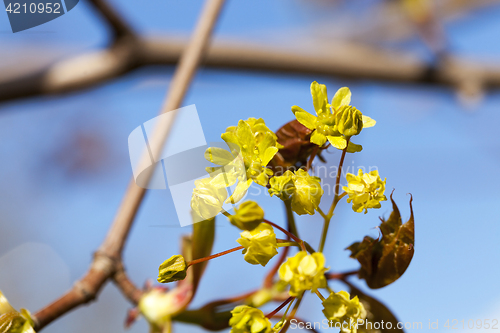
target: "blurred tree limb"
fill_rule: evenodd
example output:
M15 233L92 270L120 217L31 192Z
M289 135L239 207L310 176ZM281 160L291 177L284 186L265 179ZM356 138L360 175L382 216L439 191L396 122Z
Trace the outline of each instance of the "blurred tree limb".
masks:
M126 276L123 268L121 256L133 222L146 190L136 185L134 180L132 179L106 238L96 253L89 270L85 276L75 283L74 287L60 298L34 314L35 330L39 331L56 319L75 308L96 298L102 287L109 279L113 279L116 284L131 302L137 303L141 293ZM224 0L207 0L206 4L189 43L181 57L161 111L163 113L179 108L192 80L209 40L224 2ZM99 0L93 0L106 18L110 22L116 36L125 36L118 38L115 47L120 43L121 38L129 39L131 36L128 31L119 21L111 19L114 15L108 8L105 3ZM162 122L155 130L153 136L162 143L168 136L175 117L170 117L168 122ZM148 158L146 153L143 158ZM156 148L161 150L162 146Z
M500 87L500 64L490 64L448 55L441 58L437 65L430 64L409 53L378 48L362 43L336 42L329 48L315 48L313 53L263 45L219 40L215 40L211 45L203 57L203 65L208 67L315 74L338 76L355 79L367 79L414 83L427 83L449 85L469 91ZM33 96L65 93L90 88L117 78L137 68L152 65L173 65L177 63L189 43L178 39L136 35L105 2L98 0L91 1L109 24L113 32L113 41L108 48L87 53L56 62L42 69L34 70L28 73L22 68L11 68L9 78L5 80L0 80L0 102Z

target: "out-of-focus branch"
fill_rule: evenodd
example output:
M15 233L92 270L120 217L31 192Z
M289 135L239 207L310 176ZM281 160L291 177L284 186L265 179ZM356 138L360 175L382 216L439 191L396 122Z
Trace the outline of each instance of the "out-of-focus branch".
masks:
M59 299L45 307L34 315L35 327L37 332L53 321L71 310L94 299L106 281L112 277L123 292L132 302L136 302L139 296L137 290L129 281L121 268L121 255L137 212L146 190L136 185L132 179L111 227L104 241L96 254L95 259L86 275L80 280L75 283L74 287ZM189 44L183 53L176 70L161 113L175 109L179 107L185 95L199 64L200 60L207 45L222 7L224 0L208 0L196 27ZM170 117L168 122L162 122L153 135L154 140L164 143L171 129L174 117ZM161 151L163 145L157 145L156 149Z
M120 263L116 269L116 271L112 277L115 284L121 291L124 296L133 304L136 305L139 303L140 299L143 294L143 291L135 286L135 285L129 278L126 273L122 264Z
M472 80L483 88L500 87L500 64L490 65L475 61L452 57L446 57L436 68L407 53L386 50L364 45L338 42L333 43L334 49L315 49L313 53L267 46L214 40L203 60L205 66L224 68L291 73L302 73L337 76L355 79L367 79L414 83L427 83L449 85L460 87L467 85ZM36 73L21 76L0 83L0 102L24 97L51 94L60 94L92 87L118 77L138 67L152 65L173 65L178 61L187 44L186 42L167 38L136 37L120 39L109 48L62 61Z
M122 37L129 36L134 36L134 33L132 29L116 12L106 1L102 0L88 0L97 9L99 13L105 20L111 28L113 32L114 39L118 39Z

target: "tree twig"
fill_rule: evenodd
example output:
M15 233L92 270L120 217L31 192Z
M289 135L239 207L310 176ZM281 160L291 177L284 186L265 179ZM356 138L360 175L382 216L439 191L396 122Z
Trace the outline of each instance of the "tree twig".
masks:
M122 252L137 212L146 190L138 186L132 180L127 190L110 229L104 241L97 252L89 270L83 278L75 283L74 287L60 298L39 311L34 316L36 331L39 331L54 320L80 305L95 299L105 282L118 272L117 283L122 289L128 298L135 301L137 296L135 291L126 282L124 272L119 270ZM180 106L199 64L200 60L208 42L222 7L224 0L208 0L203 10L190 42L183 54L178 65L168 92L166 101L161 109L161 113L173 110ZM175 117L170 117L168 122L161 122L152 136L159 142L163 143L169 135ZM161 151L163 145L157 144L156 149ZM143 158L149 158L146 153Z
M353 79L368 79L398 82L439 84L462 88L468 86L472 82L482 88L500 88L500 64L488 64L456 57L448 56L436 67L407 53L386 50L369 46L350 43L334 42L335 52L328 49L316 49L314 53L247 43L237 43L219 40L211 45L203 59L204 66L219 68L281 72L289 74L302 73L343 77ZM155 38L146 36L134 38L123 38L107 49L96 51L58 62L47 68L27 74L23 71L18 75L12 74L10 79L0 83L0 101L14 100L25 97L66 93L91 88L121 76L139 67L154 65L172 65L178 62L179 58L186 46L186 42L169 38Z

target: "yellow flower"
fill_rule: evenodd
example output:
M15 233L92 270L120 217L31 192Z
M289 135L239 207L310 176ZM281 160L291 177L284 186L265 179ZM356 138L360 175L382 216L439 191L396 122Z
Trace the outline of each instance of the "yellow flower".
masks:
M18 313L9 303L5 296L4 296L0 290L0 332L11 333L35 333L33 328L34 324L29 311L25 309L21 309Z
M273 172L266 167L278 151L282 146L278 143L276 134L267 127L262 119L249 118L247 121L240 120L237 126L228 127L221 137L231 149L231 153L224 153L220 152L221 148L209 148L205 156L209 161L220 165L232 157L233 159L241 154L244 170L244 175L237 176L239 181L232 196L226 201L235 203L242 198L252 183L256 183L262 186L267 186L269 177ZM236 173L240 173L240 168L236 168ZM219 168L210 168L214 171ZM219 156L226 156L221 159Z
M249 200L242 203L239 207L234 209L235 213L229 217L230 222L237 227L241 229L250 231L254 229L262 223L264 216L264 212L262 208L255 202Z
M318 177L311 176L305 171L300 169L295 172L295 174L288 170L281 176L276 176L271 179L269 192L271 196L275 195L283 200L287 200L291 198L291 205L293 211L300 215L308 214L313 215L318 207L324 191L321 187L320 180Z
M268 318L266 318L263 312L259 309L251 307L244 305L235 307L231 312L232 314L229 324L232 328L230 332L233 333L272 333L271 323Z
M251 231L244 231L240 233L241 237L237 241L240 245L244 247L243 254L245 254L244 259L249 263L255 265L260 264L265 267L269 260L277 254L277 245L276 236L273 229L269 224L261 223L259 226Z
M359 134L362 129L374 126L376 122L369 117L364 115L357 109L350 105L351 95L349 88L345 87L339 89L332 99L331 104L328 101L326 85L318 84L315 80L311 85L311 94L313 99L313 103L317 116L312 115L296 105L291 108L300 123L313 131L311 135L310 141L322 147L328 141L335 147L342 150L347 147L347 151L352 153L362 150L362 146L347 141L351 136Z
M332 292L329 296L323 303L324 308L323 312L332 327L341 328L341 332L346 333L357 333L357 324L362 322L366 317L366 312L363 305L360 302L357 296L350 300L350 295L345 291L341 291L337 293Z
M310 290L314 292L319 288L326 288L326 280L324 274L328 269L324 267L325 259L322 253L318 252L309 255L304 251L300 251L293 257L287 258L287 261L280 266L279 271L280 279L290 285L290 290L289 292L291 296L299 296L303 291Z
M364 209L365 215L368 208L380 208L381 206L380 201L386 201L387 199L385 195L384 195L386 180L382 181L377 170L372 171L364 174L360 168L357 176L349 173L345 176L348 182L348 186L343 188L348 195L347 203L352 203L352 209L356 212L361 213Z
M195 188L193 191L191 202L191 207L198 216L205 220L211 219L221 212L223 204L227 197L227 191L224 184L222 184L218 181L225 175L221 174L214 178L206 178L195 181Z
M186 272L188 267L186 261L182 255L174 255L161 264L159 268L159 275L157 279L159 283L165 283L182 280L186 277Z

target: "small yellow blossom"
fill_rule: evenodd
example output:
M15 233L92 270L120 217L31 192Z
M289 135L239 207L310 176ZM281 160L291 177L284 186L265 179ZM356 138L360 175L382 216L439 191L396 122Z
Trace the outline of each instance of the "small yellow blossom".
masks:
M191 202L191 208L201 219L206 220L213 218L222 211L222 207L227 197L227 190L224 183L219 180L223 179L224 174L219 174L217 177L200 179L195 181L195 188L192 195Z
M237 241L240 245L244 247L243 254L245 254L244 259L249 263L255 265L260 264L264 267L269 261L269 260L277 254L277 245L276 236L273 229L269 224L261 223L258 227L251 231L244 231L240 233L241 237Z
M343 187L344 190L348 195L347 203L352 203L352 209L356 212L361 213L363 210L366 215L368 208L380 208L381 206L380 201L386 201L387 199L385 195L384 195L386 180L382 181L377 170L372 171L364 174L360 168L357 176L349 173L345 176L348 182L348 186Z
M351 95L349 88L343 87L338 90L332 99L331 103L328 102L327 90L325 85L317 83L315 80L311 85L311 92L314 107L317 116L312 115L296 105L291 108L300 123L313 131L311 135L310 141L322 147L327 140L335 147L342 150L347 147L347 151L351 153L361 151L362 147L349 141L350 137L354 135L358 135L362 129L374 126L376 122L369 117L364 115L357 109L350 105Z
M233 333L271 333L272 331L271 323L269 319L265 317L264 313L259 309L251 307L244 305L235 307L231 312L232 314L229 324L232 328L230 332Z
M229 217L230 222L235 226L242 230L246 230L250 231L254 229L262 223L264 216L264 210L254 201L249 200L242 203L239 207L234 209L235 213Z
M290 290L289 292L291 296L299 296L303 291L310 290L314 292L319 288L326 288L326 280L324 274L328 269L324 267L325 259L322 253L318 252L309 255L304 251L300 251L293 257L288 258L286 262L282 264L279 270L280 279L290 285Z
M275 195L284 200L291 198L291 205L294 212L300 215L308 214L313 215L318 208L324 191L321 187L320 180L318 177L311 176L304 170L300 169L295 172L295 174L288 170L281 176L276 176L271 179L269 192L271 196Z
M182 280L186 277L186 272L188 267L186 261L182 255L174 255L162 263L159 268L159 275L157 279L159 283L165 283Z
M357 296L351 299L349 294L345 291L341 291L337 293L332 292L329 296L323 303L324 308L323 313L329 321L331 326L337 328L341 327L341 333L357 333L357 324L361 324L366 317L366 312L363 305L360 302Z
M238 177L239 181L232 196L226 201L235 203L242 198L253 182L262 186L267 186L269 177L273 172L266 167L278 151L282 146L278 143L276 134L267 127L262 119L249 118L247 121L240 120L237 126L228 127L221 137L228 145L231 149L231 156L237 156L241 154L246 174L242 177ZM215 156L223 154L216 153L217 149L210 148L205 155L208 160L217 164L220 162ZM223 160L231 159L229 155L225 153L226 157Z

